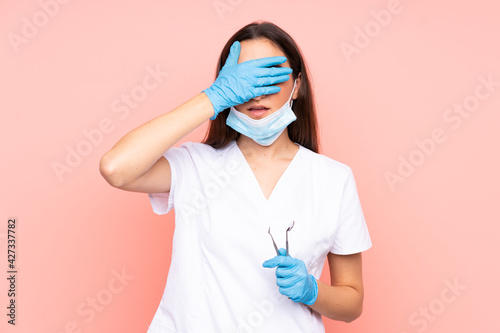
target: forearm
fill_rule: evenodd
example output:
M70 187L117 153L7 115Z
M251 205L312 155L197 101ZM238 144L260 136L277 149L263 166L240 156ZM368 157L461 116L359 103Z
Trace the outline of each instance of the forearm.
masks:
M308 306L324 316L334 320L337 320L347 322L351 322L360 316L362 311L363 297L362 293L350 286L332 286L317 280L318 288L318 295L315 303Z
M101 173L107 175L107 180L112 183L119 184L136 179L149 170L152 166L162 155L166 151L183 137L207 120L214 114L213 106L205 93L201 93L169 112L151 120L130 132L117 142L114 147L103 156L101 160Z

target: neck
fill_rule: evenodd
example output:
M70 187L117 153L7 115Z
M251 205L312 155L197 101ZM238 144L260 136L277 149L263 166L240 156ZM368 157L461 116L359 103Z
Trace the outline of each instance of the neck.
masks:
M263 146L259 144L252 139L242 134L240 134L237 140L238 146L244 155L248 157L261 159L266 160L271 160L277 158L281 158L289 156L294 155L298 149L298 145L292 142L289 138L287 128L281 134L271 145L267 146Z

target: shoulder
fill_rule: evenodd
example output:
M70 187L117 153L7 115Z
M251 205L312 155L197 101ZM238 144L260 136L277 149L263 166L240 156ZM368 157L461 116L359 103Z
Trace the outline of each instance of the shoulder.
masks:
M300 147L310 168L315 171L321 173L328 173L328 175L347 179L352 173L351 168L347 165L328 156L314 152L302 146Z
M180 163L186 163L195 167L196 168L218 168L222 165L234 159L234 141L229 143L226 147L216 149L209 145L202 143L188 141L183 143L178 147L171 148L163 155L170 161L177 161Z
M211 146L204 143L194 142L189 141L183 143L177 148L170 148L173 149L177 149L187 151L190 155L219 156L223 155L231 150L234 142L229 143L226 147L216 149Z

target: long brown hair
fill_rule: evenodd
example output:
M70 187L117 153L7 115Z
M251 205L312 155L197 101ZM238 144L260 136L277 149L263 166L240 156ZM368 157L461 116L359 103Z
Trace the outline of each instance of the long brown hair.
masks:
M319 146L317 134L317 123L315 105L306 65L299 48L290 35L274 24L269 22L253 22L240 29L228 40L221 53L217 65L215 77L216 79L228 56L231 45L236 41L240 41L263 38L267 39L274 43L285 55L293 71L292 75L294 80L298 77L298 73L301 73L301 85L299 90L299 94L292 107L297 119L288 126L288 134L291 141L299 144L317 153L319 152ZM238 139L239 133L230 127L226 125L226 121L229 108L218 114L216 119L210 122L210 125L203 142L215 148L221 148L226 146L230 141Z

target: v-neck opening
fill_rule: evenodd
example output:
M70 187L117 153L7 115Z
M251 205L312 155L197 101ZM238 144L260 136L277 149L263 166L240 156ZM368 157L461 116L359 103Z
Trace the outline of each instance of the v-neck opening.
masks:
M270 201L274 201L277 194L275 194L281 190L279 189L285 185L281 184L286 181L289 173L291 173L301 153L302 148L299 144L293 143L299 146L299 148L283 172L274 186L268 199L266 197L262 188L256 176L247 160L245 156L237 144L236 140L234 140L235 149L237 150L247 169L250 174L253 183L260 194L260 197L264 202L269 203Z

